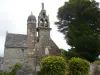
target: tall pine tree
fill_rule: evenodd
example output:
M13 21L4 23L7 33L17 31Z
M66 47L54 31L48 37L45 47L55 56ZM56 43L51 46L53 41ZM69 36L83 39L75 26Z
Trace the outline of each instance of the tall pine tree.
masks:
M65 38L67 42L71 47L70 51L68 52L72 51L70 52L75 52L79 58L80 57L81 57L86 59L91 62L95 61L95 59L99 56L100 52L100 31L99 33L100 29L100 14L99 3L95 2L97 1L91 0L70 0L67 2L65 2L65 4L59 8L57 18L58 18L58 22L56 22L56 24L60 32L62 32L65 36Z

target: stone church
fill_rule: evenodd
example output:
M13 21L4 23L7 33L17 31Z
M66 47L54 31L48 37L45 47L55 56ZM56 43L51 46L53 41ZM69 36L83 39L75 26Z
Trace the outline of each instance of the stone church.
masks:
M49 16L46 15L46 10L44 8L44 3L42 3L42 8L39 14L38 19L37 21L36 18L32 13L28 18L27 21L27 35L22 34L18 34L8 33L7 31L6 36L5 44L4 53L4 70L6 71L11 69L9 68L13 67L11 66L18 62L23 62L23 63L28 65L33 72L37 72L40 71L40 62L41 58L43 58L45 56L60 55L60 53L61 53L59 49L52 39L51 40L50 33L50 32L52 28L50 28ZM34 73L29 73L32 74ZM38 24L37 22L38 20Z

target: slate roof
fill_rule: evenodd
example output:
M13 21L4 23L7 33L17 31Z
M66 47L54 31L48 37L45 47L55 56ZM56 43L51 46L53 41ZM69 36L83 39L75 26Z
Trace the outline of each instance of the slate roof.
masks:
M18 47L16 48L21 47L22 48L23 47L27 47L27 35L22 34L18 34L8 33L6 35L5 47Z
M35 16L31 14L28 18L28 20L33 20L31 19L36 20L36 17Z

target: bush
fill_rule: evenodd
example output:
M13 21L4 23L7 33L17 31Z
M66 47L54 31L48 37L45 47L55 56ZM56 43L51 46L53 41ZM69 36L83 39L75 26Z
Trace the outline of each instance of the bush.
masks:
M9 73L8 75L15 75L19 69L21 69L23 65L23 63L16 63Z
M0 75L9 75L8 72L0 72Z
M69 67L69 71L70 75L89 75L90 65L90 64L87 60L80 58L79 58L74 57L70 59L68 63Z
M44 57L41 61L40 65L41 69L41 74L44 75L64 75L66 71L66 64L67 66L66 62L63 57L57 56L47 56L49 57Z
M0 75L3 75L3 72L0 72Z
M13 67L10 72L0 72L0 75L16 75L17 71L21 69L23 65L23 63L16 63Z

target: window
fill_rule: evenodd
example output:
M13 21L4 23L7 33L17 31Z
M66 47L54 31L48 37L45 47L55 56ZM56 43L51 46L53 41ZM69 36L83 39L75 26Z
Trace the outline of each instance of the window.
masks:
M21 49L23 53L24 53L24 49Z
M48 27L48 22L46 18L45 23L45 27Z
M45 26L44 25L44 20L42 19L41 18L40 23L41 27Z

